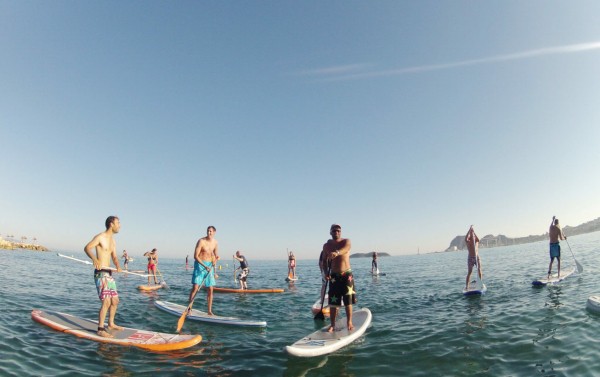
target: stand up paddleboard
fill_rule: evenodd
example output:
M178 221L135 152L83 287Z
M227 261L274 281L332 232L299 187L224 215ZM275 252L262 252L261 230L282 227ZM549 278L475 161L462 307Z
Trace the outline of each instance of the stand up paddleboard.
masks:
M194 309L191 312L186 318L190 320L200 321L219 324L239 326L256 327L267 327L267 321L262 321L246 320L233 317L229 317L213 315L208 315L208 313ZM179 305L174 303L163 301L155 301L155 306L162 310L180 317L187 308L187 306Z
M213 291L215 292L224 293L280 293L284 292L284 289L278 289L274 288L270 289L245 289L227 288L213 287Z
M337 324L336 331L331 333L327 331L329 326L324 327L299 340L291 345L285 347L286 352L294 356L309 357L324 355L335 351L351 343L364 334L371 322L372 318L372 314L368 308L363 308L353 313L353 321L354 329L349 331L346 326L346 318L339 318Z
M200 335L185 335L161 333L149 331L126 328L122 330L107 330L115 337L111 338L107 338L97 335L98 322L58 312L49 311L33 310L31 313L32 319L53 329L62 332L98 342L114 344L125 346L133 346L152 351L167 351L178 350L191 347L201 342L202 338Z
M148 291L155 291L159 289L167 287L166 286L166 285L163 281L162 283L153 285L141 285L137 286L137 288L138 290L147 292Z
M588 298L586 306L587 310L596 314L600 314L600 296L596 295L593 295Z
M476 295L484 295L487 290L487 288L485 284L484 284L480 281L472 281L470 285L469 284L469 289L463 289L463 293L465 296Z
M539 279L533 281L531 285L538 286L544 286L550 284L550 285L558 283L570 276L576 271L575 267L574 267L569 270L563 271L562 270L559 278L557 274L552 274L549 279L547 275Z

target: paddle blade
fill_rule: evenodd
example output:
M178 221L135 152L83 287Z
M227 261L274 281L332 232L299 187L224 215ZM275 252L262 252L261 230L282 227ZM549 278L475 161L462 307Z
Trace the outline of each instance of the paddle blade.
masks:
M581 264L576 260L575 260L577 268L578 273L582 273L583 272L583 268Z
M314 319L317 320L325 320L325 317L322 310L314 316Z
M178 321L177 326L176 332L179 333L181 330L185 321L186 317L187 317L188 309L186 309L181 316Z

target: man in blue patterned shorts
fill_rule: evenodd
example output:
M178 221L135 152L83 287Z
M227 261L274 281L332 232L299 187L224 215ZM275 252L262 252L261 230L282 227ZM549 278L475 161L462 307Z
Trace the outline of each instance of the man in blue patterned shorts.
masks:
M110 266L110 258L116 267L117 272L121 272L116 251L116 244L113 236L120 231L120 221L118 217L114 216L109 216L105 222L106 230L96 236L85 246L84 251L92 261L95 268L94 275L95 282L99 298L103 302L99 312L98 327L97 334L103 337L110 338L114 336L107 330L121 330L124 328L115 324L114 320L119 301L116 284L112 275L112 269ZM104 324L107 312L109 313L108 327L105 329ZM93 252L94 248L96 252L94 256Z
M343 302L345 309L347 320L347 329L351 330L355 327L352 323L352 305L357 302L356 295L354 288L354 281L349 258L351 243L349 239L343 239L341 236L341 226L337 224L333 224L330 228L330 235L333 237L325 243L323 247L324 256L331 264L329 279L329 301L331 325L327 331L334 332L337 312Z

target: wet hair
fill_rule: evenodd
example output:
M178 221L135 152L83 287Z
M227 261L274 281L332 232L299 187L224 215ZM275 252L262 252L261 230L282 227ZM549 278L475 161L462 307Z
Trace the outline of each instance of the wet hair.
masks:
M117 216L109 216L105 221L105 226L107 230L109 229L111 225L114 221L115 219L119 219L118 218Z
M207 228L207 232L212 228L214 232L216 232L216 228L215 227L211 225L212 226L208 226Z

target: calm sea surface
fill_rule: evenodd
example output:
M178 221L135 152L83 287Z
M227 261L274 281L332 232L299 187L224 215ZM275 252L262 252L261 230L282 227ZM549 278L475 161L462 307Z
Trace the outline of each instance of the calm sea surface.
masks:
M55 253L0 250L0 267L3 273L0 288L0 376L96 376L100 375L259 376L600 376L600 317L585 311L587 296L600 294L600 232L569 238L568 242L585 272L568 278L559 285L540 288L532 287L531 280L543 275L548 265L547 242L481 250L481 254L487 293L484 297L463 297L462 292L466 270L466 252L447 253L381 258L380 269L388 275L377 278L370 277L370 259L351 259L360 304L373 312L373 324L358 341L331 355L307 359L288 356L283 348L325 324L314 322L310 308L318 297L320 282L316 260L299 260L297 269L300 280L292 285L285 282L287 261L257 261L247 254L251 267L250 288L286 288L285 293L256 295L216 294L213 309L216 314L267 320L267 329L246 329L186 321L183 332L203 335L203 341L191 349L168 353L152 353L135 348L101 344L57 332L32 320L30 314L33 308L53 310L95 319L100 305L89 266L58 257ZM192 271L185 271L183 260L169 260L162 258L159 267L171 289L148 294L140 293L135 287L146 279L118 274L117 280L121 301L116 320L119 325L163 332L174 332L178 318L155 308L153 302L159 299L186 304ZM219 282L223 286L233 285L232 262L223 259ZM562 241L564 267L575 265L566 242ZM129 269L144 269L143 258L135 255ZM205 295L196 298L195 308L205 309ZM86 259L83 251L75 257Z

